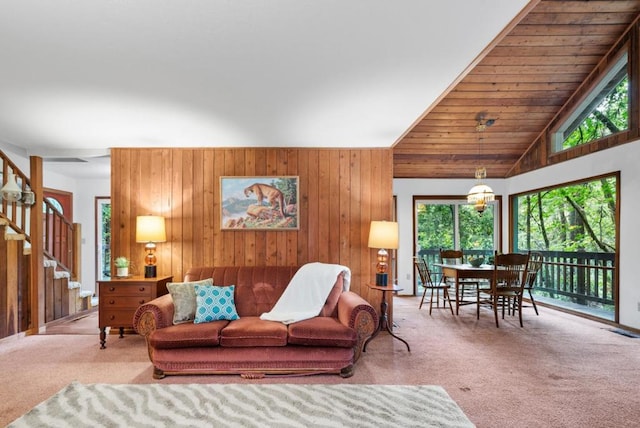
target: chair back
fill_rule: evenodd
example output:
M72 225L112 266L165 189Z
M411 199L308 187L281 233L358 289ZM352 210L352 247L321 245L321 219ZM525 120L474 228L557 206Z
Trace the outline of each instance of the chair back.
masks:
M414 264L417 270L422 283L423 287L433 287L434 283L426 261L420 257L414 256Z
M441 263L448 264L463 264L463 254L464 256L463 250L447 249L440 249L440 259Z
M529 288L533 288L538 272L542 265L543 255L538 252L532 252L529 259L527 271L527 279L525 287Z
M505 254L496 254L494 258L494 276L491 287L495 290L499 288L512 290L521 292L528 280L527 271L529 262L530 254L510 253Z

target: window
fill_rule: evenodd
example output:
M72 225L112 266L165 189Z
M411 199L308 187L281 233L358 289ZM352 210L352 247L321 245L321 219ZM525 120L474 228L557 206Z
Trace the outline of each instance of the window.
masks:
M617 289L616 262L618 226L617 221L619 175L614 174L513 196L514 251L537 251L543 255L543 266L537 277L535 290L536 300L582 312L605 319L614 319Z
M96 227L96 280L108 280L111 276L111 202L109 197L96 197L95 201Z
M500 232L499 199L489 203L483 214L476 212L473 205L469 205L465 199L430 199L426 197L414 197L415 229L415 254L425 258L432 269L432 264L439 261L439 248L454 249L463 249L465 254L484 255L486 259L493 254L495 249L499 249Z
M583 101L552 135L552 151L557 152L594 141L602 138L628 129L629 97L629 83L627 67L628 63L628 56L626 51L613 65Z
M64 210L62 206L58 200L52 197L46 197L45 200L49 202L61 215L65 215ZM47 205L43 204L43 213L47 214L46 206Z

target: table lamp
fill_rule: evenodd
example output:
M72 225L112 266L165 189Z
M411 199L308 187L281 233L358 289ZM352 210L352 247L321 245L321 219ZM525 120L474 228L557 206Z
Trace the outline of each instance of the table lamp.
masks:
M145 278L155 278L157 275L156 263L157 259L155 255L156 243L166 241L165 221L164 217L160 216L147 215L145 216L137 216L136 221L136 242L141 243L145 243Z
M371 223L368 244L368 248L375 248L379 249L377 254L376 275L376 285L381 286L388 286L388 262L387 264L388 254L387 249L398 249L398 223L385 221L372 221Z

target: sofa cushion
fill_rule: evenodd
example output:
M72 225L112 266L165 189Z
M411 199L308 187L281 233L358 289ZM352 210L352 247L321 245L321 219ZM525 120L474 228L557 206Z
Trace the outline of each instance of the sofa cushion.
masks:
M149 336L149 343L153 349L167 349L197 347L210 347L219 346L220 342L220 332L230 321L215 321L209 323L199 324L187 323L171 326L153 331Z
M193 322L196 310L196 302L195 285L213 285L213 281L211 277L200 281L184 282L172 282L167 284L167 288L173 300L174 308L173 323L178 324L186 322Z
M221 287L205 285L195 285L196 297L196 301L197 305L194 323L203 323L220 320L235 320L239 318L236 309L234 299L234 291L235 287L233 285L229 286Z
M285 346L287 343L287 326L279 322L261 320L259 317L244 317L230 322L221 332L220 344L224 347L241 347L264 346Z
M288 344L311 346L323 346L352 347L356 345L357 341L357 335L356 331L340 323L336 318L326 317L317 317L294 323L288 326Z

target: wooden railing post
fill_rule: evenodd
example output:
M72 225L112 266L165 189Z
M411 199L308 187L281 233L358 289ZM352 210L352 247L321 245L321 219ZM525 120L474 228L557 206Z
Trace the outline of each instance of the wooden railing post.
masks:
M82 235L81 230L81 224L77 223L73 224L72 234L73 234L71 246L72 250L72 270L71 275L72 279L78 282L82 282L81 275L81 239Z
M38 334L40 327L44 325L45 316L44 281L43 228L43 215L42 211L43 199L43 178L42 157L30 156L30 186L35 195L35 202L33 206L30 210L30 228L31 244L30 271L29 298L30 300L30 317L29 328L25 334Z

